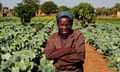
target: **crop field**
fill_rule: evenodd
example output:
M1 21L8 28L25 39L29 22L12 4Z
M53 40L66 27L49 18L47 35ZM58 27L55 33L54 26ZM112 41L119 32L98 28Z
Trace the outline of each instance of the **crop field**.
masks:
M99 18L96 18L96 23L99 24L120 24L120 18L113 17L113 18L108 17L108 18L105 17L101 18L97 17ZM33 17L31 20L31 22L35 22L44 21L48 22L51 21L55 22L55 17L54 16L48 17L50 16L46 16L44 17ZM74 22L78 22L78 20L74 19Z
M55 19L53 17L52 19L48 18L45 19L45 17L43 20L35 18L31 20L31 23L27 23L24 25L20 23L18 19L14 19L10 18L10 21L3 19L0 23L0 72L54 72L55 69L53 65L52 66L53 61L47 61L44 55L44 50L46 43L48 39L51 34L57 31L57 27L55 23ZM102 54L105 58L109 60L108 68L109 66L110 68L120 72L120 23L111 24L109 23L104 23L88 24L88 27L86 28L82 28L80 23L79 22L75 22L73 28L73 29L77 29L76 28L83 32L85 39L86 43L90 44L91 45L95 48L95 50Z
M96 23L107 23L110 24L108 23L113 24L120 24L120 18L112 17L114 18L107 17L109 18L98 18L96 19Z

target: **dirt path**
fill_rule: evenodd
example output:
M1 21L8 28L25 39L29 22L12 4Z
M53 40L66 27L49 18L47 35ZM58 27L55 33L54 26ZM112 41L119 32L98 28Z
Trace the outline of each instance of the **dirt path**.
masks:
M86 45L86 57L84 67L84 72L115 72L117 71L110 70L107 65L108 63L108 61L107 60L103 58L103 56L96 52L92 47L93 46L91 46L87 44Z

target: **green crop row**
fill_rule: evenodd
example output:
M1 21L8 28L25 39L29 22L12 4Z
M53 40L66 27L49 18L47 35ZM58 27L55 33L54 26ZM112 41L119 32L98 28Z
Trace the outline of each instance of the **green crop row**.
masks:
M48 61L44 58L43 53L44 48L47 40L52 30L53 24L51 23L49 23L43 27L40 31L36 31L35 28L32 27L34 23L28 24L25 26L20 23L8 22L10 23L6 22L1 22L0 25L0 72L22 72L20 71L25 72L38 72L43 71L41 72L48 70L49 70L49 68L44 67L47 66L51 66L52 68L52 63L51 65L47 64L52 62L50 61ZM45 66L44 63L47 62L47 63ZM51 67L50 69L51 70Z
M13 17L9 16L6 16L8 17L0 17L0 22L20 22L20 18L16 17L11 16Z
M97 51L105 56L105 59L106 57L109 61L109 65L108 65L109 67L118 71L120 71L120 25L118 24L95 24L97 25L93 24L95 25L89 25L88 28L84 29L82 29L82 31L84 34L86 41L87 42L93 46Z
M3 72L41 72L39 71L46 72L54 72L55 69L53 65L52 64L53 62L46 59L44 55L44 48L48 39L49 35L57 31L57 27L54 23L50 21L51 22L42 21L44 22L34 22L24 25L20 24L22 23L8 22L1 22L0 25L0 66L0 71ZM82 28L79 22L73 25L74 30L75 28L79 29L83 32L85 39L85 41L93 46L94 46L95 49L102 54L108 59L109 59L109 67L110 67L116 70L120 71L120 25L118 24L89 24L87 28ZM38 29L35 29L36 28Z
M55 22L55 17L33 17L31 20L31 22Z
M112 17L113 18L96 18L96 23L100 23L98 24L103 23L101 24L105 23L103 24L110 24L108 23L113 24L120 24L120 18L116 18Z

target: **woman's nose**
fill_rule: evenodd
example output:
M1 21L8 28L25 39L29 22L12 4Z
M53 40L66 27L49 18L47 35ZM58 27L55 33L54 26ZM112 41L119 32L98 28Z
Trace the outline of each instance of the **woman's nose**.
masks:
M65 25L64 24L63 29L66 29L68 27Z

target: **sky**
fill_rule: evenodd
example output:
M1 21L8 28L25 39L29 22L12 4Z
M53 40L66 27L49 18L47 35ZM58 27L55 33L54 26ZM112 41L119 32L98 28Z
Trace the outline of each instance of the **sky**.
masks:
M40 0L40 4L42 4L47 1L52 1L56 3L54 4L57 4L59 6L64 5L71 8L77 5L82 2L86 2L91 4L93 7L97 8L101 7L105 7L109 8L113 6L117 3L120 3L120 0ZM23 0L0 0L0 1L4 7L7 7L11 9L15 7L13 6L16 6L18 2L19 3Z

